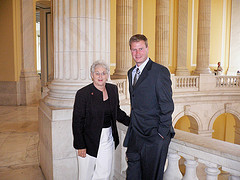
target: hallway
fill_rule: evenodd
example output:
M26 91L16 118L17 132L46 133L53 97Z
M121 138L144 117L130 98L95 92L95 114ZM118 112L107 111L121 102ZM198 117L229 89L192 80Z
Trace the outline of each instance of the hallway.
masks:
M39 144L38 121L38 108L37 104L32 106L0 106L0 180L33 180L31 179L39 180L43 180L45 179L43 175L39 166Z

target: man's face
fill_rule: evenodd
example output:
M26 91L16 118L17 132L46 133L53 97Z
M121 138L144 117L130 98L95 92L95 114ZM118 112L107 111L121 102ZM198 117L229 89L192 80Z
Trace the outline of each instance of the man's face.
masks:
M131 50L130 48L132 56L132 57L136 63L137 66L140 66L148 57L148 47L146 47L145 42L142 40L138 42L132 42L131 45Z

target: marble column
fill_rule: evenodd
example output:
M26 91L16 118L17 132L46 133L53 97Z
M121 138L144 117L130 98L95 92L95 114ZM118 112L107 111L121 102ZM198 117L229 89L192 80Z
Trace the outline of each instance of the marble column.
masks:
M90 67L93 62L97 60L101 60L105 62L109 65L110 63L110 13L109 0L96 1L92 0L67 0L65 1L55 1L54 6L54 20L54 60L55 64L54 71L54 79L49 86L49 95L45 98L45 103L52 106L63 107L72 107L75 94L78 89L88 84L92 81L90 75Z
M126 78L127 76L127 72L132 66L132 59L131 54L129 48L129 40L130 38L133 34L133 0L117 0L117 14L116 21L117 25L116 46L117 51L116 52L116 68L114 74L110 77L113 79Z
M169 0L157 0L156 3L156 24L155 49L155 60L156 62L165 66L168 67L169 51Z
M34 7L34 1L22 0L21 2L22 28L22 63L20 79L20 105L27 105L35 103L39 103L38 102L41 97L40 80L39 74L38 76L35 64L35 43L34 38L35 40L35 23L34 16L33 16L35 12Z
M196 68L194 72L195 75L204 74L209 74L213 73L211 72L209 67L210 51L210 36L211 16L211 0L199 0L199 4L198 21L198 28L197 47L197 64Z
M93 62L97 60L101 60L105 62L109 65L110 61L110 0L54 0L53 3L54 54L54 79L49 86L49 93L39 106L39 128L40 150L40 166L47 180L58 179L56 180L77 179L77 163L76 152L73 147L72 126L72 107L76 91L80 88L92 82L90 75L90 67Z
M239 22L240 14L240 1L238 0L232 0L232 4L231 19L231 26L230 43L230 47L229 64L229 68L227 72L227 75L236 75L238 70L239 72L240 70L240 60L239 62L240 53L239 48L240 50L240 26Z
M187 68L187 41L188 19L188 0L179 0L178 3L179 4L178 9L178 50L177 63L176 76L189 76L190 74L189 70Z

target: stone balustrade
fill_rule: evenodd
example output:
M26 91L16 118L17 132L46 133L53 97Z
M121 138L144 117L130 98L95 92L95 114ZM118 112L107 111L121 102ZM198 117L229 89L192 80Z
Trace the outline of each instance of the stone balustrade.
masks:
M236 88L240 87L240 76L217 76L216 79L216 87L222 88L226 88L224 87L229 88L229 87L232 88Z
M174 92L191 91L198 91L199 89L199 76L176 76L172 75L172 87Z
M128 87L127 79L114 79L116 80L111 80L112 83L116 84L118 88L119 96L120 100L127 99L128 91L127 87Z
M176 133L175 137L172 140L169 147L168 157L165 170L164 176L164 180L206 180L218 180L220 175L223 179L236 180L240 180L240 145L230 143L214 139L208 137L204 137L196 134L190 133L175 129ZM115 168L114 177L119 180L125 179L126 175L127 163L125 157L126 148L119 146L115 153ZM126 128L123 124L118 124L120 139L121 143L124 140ZM180 169L185 169L185 171L181 173ZM179 168L183 166L186 168Z
M194 134L175 129L176 133L175 138L171 142L169 147L168 160L168 164L164 176L164 180L176 180L180 179L189 180L198 179L217 180L219 175L224 171L228 173L226 176L229 176L229 179L240 179L240 145L230 143ZM186 168L184 177L181 176L178 163L180 158L182 158L186 161L184 163ZM198 164L203 164L205 170L205 174L199 172L197 178L197 171L196 171Z
M172 84L172 88L174 93L183 92L205 91L229 91L233 90L233 91L239 88L240 90L240 76L217 76L210 74L200 74L200 76L175 76L173 73L171 76ZM119 94L122 97L128 98L128 84L126 79L116 79L111 81L116 84L118 86L119 90Z

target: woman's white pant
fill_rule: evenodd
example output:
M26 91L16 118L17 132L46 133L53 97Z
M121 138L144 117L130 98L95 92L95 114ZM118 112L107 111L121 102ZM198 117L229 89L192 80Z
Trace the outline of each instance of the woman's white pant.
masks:
M81 180L109 180L112 168L113 156L114 143L113 142L112 131L111 127L107 128L103 128L102 131L100 139L99 149L98 151L97 158L90 156L87 154L85 158L78 156L78 179Z

